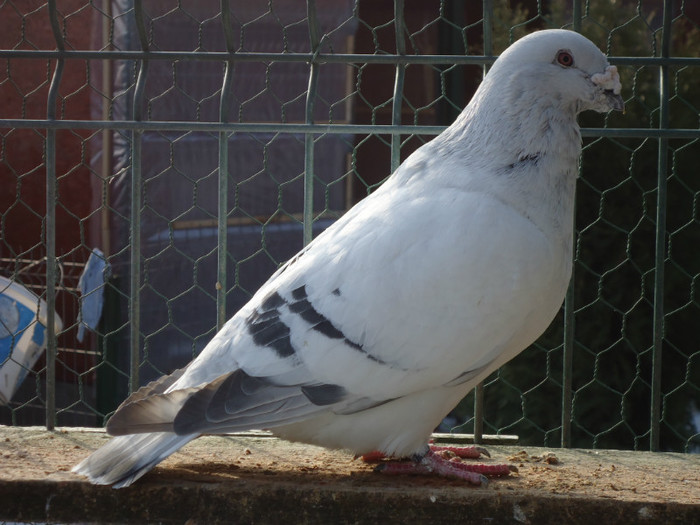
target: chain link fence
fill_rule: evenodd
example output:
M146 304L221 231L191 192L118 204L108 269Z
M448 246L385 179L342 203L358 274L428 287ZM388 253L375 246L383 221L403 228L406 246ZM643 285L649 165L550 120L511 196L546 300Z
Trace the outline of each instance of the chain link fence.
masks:
M442 431L518 435L523 444L687 451L700 451L700 300L695 293L700 275L699 181L697 163L700 151L700 4L680 1L546 1L272 0L268 2L164 0L92 0L34 1L6 0L0 3L0 280L0 357L5 391L0 399L0 424L102 425L129 391L188 362L279 265L385 179L402 159L449 124L473 94L485 70L509 43L536 29L565 26L591 38L621 70L626 115L582 115L584 146L578 191L574 277L562 312L541 340L493 375L443 421Z

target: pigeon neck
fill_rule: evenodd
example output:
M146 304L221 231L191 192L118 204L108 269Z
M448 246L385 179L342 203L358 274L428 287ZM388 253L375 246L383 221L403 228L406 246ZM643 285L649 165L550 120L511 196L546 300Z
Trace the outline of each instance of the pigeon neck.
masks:
M471 102L445 134L447 140L459 142L465 151L479 151L508 165L534 155L545 155L549 153L576 159L580 153L581 137L576 119L577 107L574 101L567 101L560 93L543 88L543 80L532 73L499 78L503 75L487 76Z

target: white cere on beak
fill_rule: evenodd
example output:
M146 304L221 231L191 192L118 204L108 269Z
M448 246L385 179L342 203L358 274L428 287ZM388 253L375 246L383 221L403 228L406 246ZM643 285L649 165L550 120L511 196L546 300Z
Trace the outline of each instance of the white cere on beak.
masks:
M591 76L591 81L598 86L602 87L605 90L610 90L615 94L620 94L621 90L621 84L619 74L616 66L611 65L606 68L605 73L597 73Z

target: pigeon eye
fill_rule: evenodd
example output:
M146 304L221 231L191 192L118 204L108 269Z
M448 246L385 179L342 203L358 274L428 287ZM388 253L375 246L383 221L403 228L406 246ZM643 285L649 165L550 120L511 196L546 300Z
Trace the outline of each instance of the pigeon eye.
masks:
M570 67L573 65L574 61L573 57L570 52L566 51L559 51L556 59L559 64L565 67Z

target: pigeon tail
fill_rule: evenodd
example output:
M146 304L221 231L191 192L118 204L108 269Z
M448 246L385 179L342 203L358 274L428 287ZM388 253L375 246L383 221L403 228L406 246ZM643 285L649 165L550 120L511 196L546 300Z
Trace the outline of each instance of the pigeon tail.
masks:
M133 435L127 435L115 437L71 470L76 473L88 477L92 483L103 485L111 485L115 488L127 487L145 474L161 461L198 436L198 434L180 435L168 432L153 433Z

